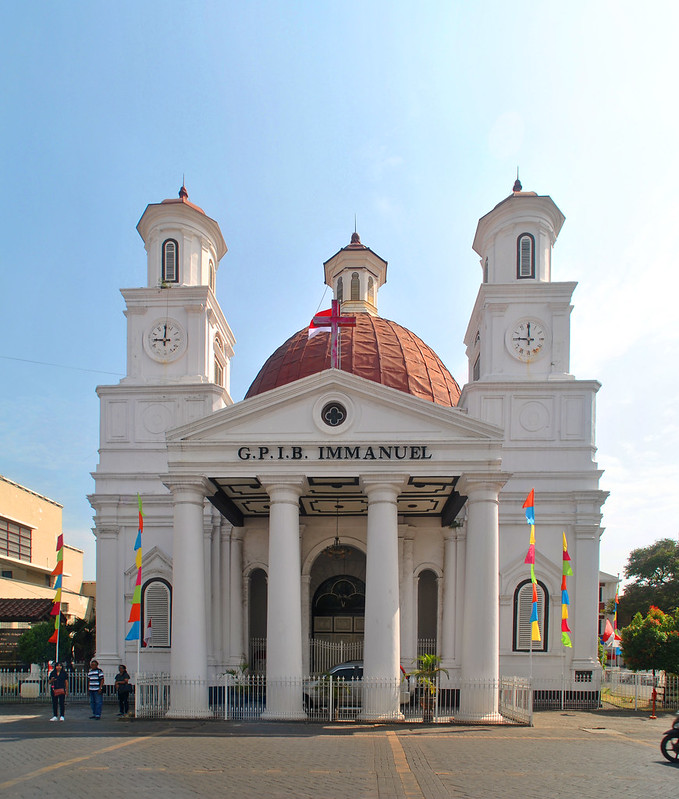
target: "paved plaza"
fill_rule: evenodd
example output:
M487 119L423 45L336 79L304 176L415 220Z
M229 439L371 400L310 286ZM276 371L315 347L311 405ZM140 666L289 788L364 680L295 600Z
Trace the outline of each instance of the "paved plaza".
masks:
M671 725L672 715L662 713L657 720L629 712L538 712L534 727L319 724L117 720L113 707L106 706L101 721L90 720L88 706L68 706L66 722L49 722L50 707L33 705L1 705L0 710L0 794L4 799L35 798L104 799L123 796L194 797L235 797L343 799L441 799L445 797L521 799L600 799L606 795L620 799L670 799L679 791L679 768L665 762L658 747L663 731Z

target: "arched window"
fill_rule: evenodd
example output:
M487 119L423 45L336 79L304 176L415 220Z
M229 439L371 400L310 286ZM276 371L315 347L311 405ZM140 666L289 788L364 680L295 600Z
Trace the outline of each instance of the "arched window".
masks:
M343 281L341 276L340 276L337 281L336 297L340 304L343 300Z
M535 241L533 235L528 233L522 233L517 239L517 276L519 279L535 277Z
M417 584L418 612L418 654L431 653L436 654L437 625L438 617L438 583L436 574L431 569L425 569L419 573Z
M356 301L360 299L360 287L359 276L357 272L353 272L351 280L351 300Z
M209 287L214 294L215 291L215 274L214 263L210 258L209 265Z
M368 300L371 304L375 305L374 282L373 277L369 277L368 282Z
M215 383L218 385L223 387L224 383L224 368L218 358L215 358Z
M153 647L170 647L171 643L171 586L165 579L151 579L143 586L142 595L142 641L147 637L146 631L150 620L152 630L149 645Z
M166 283L177 283L179 279L178 270L178 245L176 241L172 239L168 239L163 243L162 250L162 280Z
M488 283L489 275L489 261L487 255L486 257L483 266L483 283Z
M535 652L547 651L549 603L549 597L548 592L544 584L538 581L537 586L537 599L538 623L541 637L541 641L533 641L531 646L531 618L533 598L533 585L530 580L526 580L517 585L514 595L513 651L526 652L531 650Z

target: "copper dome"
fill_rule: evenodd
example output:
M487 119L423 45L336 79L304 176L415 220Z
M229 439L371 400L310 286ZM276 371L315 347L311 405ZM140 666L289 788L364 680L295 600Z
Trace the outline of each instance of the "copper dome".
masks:
M341 333L341 366L342 370L445 406L456 406L460 395L460 387L434 351L412 332L394 322L366 313L358 313L356 317L356 327L344 327ZM304 328L292 336L272 354L263 366L247 392L246 399L330 368L330 334L320 334L308 339L308 328Z

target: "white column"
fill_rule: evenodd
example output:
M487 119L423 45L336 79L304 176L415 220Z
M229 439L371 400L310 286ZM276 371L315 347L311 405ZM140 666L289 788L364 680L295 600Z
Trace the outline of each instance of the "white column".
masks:
M173 494L174 512L173 558L172 633L170 668L172 681L171 704L168 717L180 717L208 715L207 654L207 625L203 539L203 518L205 497L212 489L204 478L173 476L164 481Z
M416 660L417 652L417 621L414 614L415 581L413 576L414 568L414 538L404 536L399 539L401 545L400 618L401 622L400 631L402 658L406 668L411 668Z
M447 528L444 534L444 548L443 601L441 632L441 644L440 649L443 667L448 669L453 666L455 659L455 621L456 599L457 555L457 529Z
M213 616L214 611L212 598L213 590L212 559L211 561L212 523L211 516L203 514L203 540L204 550L203 555L205 602L206 622L207 665L214 665L213 650L213 645L214 638L212 634Z
M212 623L211 630L210 662L223 667L222 612L224 595L221 577L221 537L220 533L222 516L215 509L212 516L211 547L209 563L211 568L211 594L210 598Z
M462 678L459 719L470 721L499 721L498 699L499 695L499 491L506 480L504 475L463 475L456 489L467 497L466 579L465 586L462 649L461 656Z
M600 666L597 657L597 639L599 568L599 546L600 526L596 524L576 524L574 529L575 535L574 553L571 549L571 538L568 538L569 552L572 558L574 577L569 578L569 587L573 582L575 590L571 594L569 626L572 630L572 666L574 670L592 671L594 678L599 679ZM556 617L560 623L560 615Z
M107 669L116 668L121 660L120 642L124 640L129 628L127 621L130 611L130 603L124 601L124 577L115 566L118 562L118 548L119 528L111 524L103 524L98 521L95 529L96 539L96 572L100 609L104 609L108 622L97 625L96 636L96 655L101 668ZM134 565L133 553L130 557L131 563L126 565ZM128 551L133 552L131 543ZM119 594L119 584L123 593Z
M306 717L303 707L302 635L301 614L301 557L299 535L299 498L305 484L304 476L277 478L259 476L260 481L270 497L267 624L267 707L261 718L274 719L300 719Z
M220 528L220 579L222 602L223 606L221 616L222 657L226 666L234 665L231 659L230 632L230 610L232 602L230 590L230 545L231 525L223 518Z
M230 547L230 580L229 603L230 629L230 650L232 662L234 658L237 666L248 659L244 638L243 611L243 563L242 553L243 547L242 528L232 528Z
M400 670L400 632L397 498L407 478L400 475L372 475L361 477L361 486L368 499L367 531L363 707L360 718L367 720L393 719L402 717L399 702Z

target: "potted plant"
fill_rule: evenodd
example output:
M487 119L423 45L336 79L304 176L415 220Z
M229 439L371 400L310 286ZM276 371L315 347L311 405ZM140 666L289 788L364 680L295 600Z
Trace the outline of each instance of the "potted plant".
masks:
M423 723L432 723L436 700L437 682L438 674L443 673L448 677L448 671L440 665L440 656L428 653L420 655L416 659L417 668L408 675L416 680L421 705L423 709Z

